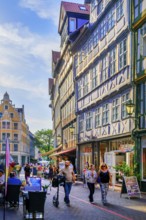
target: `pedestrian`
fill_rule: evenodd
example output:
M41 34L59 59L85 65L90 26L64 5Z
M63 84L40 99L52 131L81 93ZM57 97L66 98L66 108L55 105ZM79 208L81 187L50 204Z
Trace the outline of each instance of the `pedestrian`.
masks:
M87 170L87 166L86 164L82 172L83 180L83 187L87 187L86 177L86 173L88 169Z
M30 177L31 171L30 164L29 166L28 162L24 168L25 176L26 184L27 182L27 178Z
M89 196L89 200L91 203L94 202L93 197L95 190L95 185L97 178L97 174L95 170L95 167L92 163L89 168L86 172L86 176L84 177L86 177L87 185L89 189L90 193Z
M19 175L21 171L21 165L18 163L16 163L15 167L14 165L14 170L15 170L18 177L19 177Z
M54 171L53 168L52 164L49 165L49 169L48 178L50 182L52 182L53 174Z
M102 163L100 166L100 168L98 174L98 179L100 186L101 194L101 198L103 205L106 205L107 203L107 198L106 200L108 189L109 189L109 185L111 182L111 175L108 169L108 167L106 163Z
M70 161L65 161L65 168L60 171L59 174L60 175L64 175L65 177L65 181L64 188L65 194L64 201L68 207L69 205L70 207L70 201L69 196L71 191L72 185L72 184L75 180L75 176L72 168L70 168Z

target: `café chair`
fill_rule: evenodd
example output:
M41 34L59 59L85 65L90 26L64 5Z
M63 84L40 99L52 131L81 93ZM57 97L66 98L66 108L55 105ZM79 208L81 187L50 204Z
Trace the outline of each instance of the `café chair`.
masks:
M26 206L24 210L25 210L24 217L26 219L33 219L31 218L35 219L38 218L39 215L39 219L44 219L44 208L46 197L46 192L41 191L39 192L30 192L32 191L28 192L28 199L25 200L25 206Z
M19 201L20 189L20 185L8 185L7 188L6 200L6 204L7 204L11 207L15 207L19 208Z

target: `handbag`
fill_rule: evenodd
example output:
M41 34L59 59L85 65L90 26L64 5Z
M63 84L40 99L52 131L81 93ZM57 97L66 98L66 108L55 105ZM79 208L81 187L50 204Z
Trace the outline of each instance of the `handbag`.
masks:
M100 185L101 181L100 174L97 178L97 183L99 183Z

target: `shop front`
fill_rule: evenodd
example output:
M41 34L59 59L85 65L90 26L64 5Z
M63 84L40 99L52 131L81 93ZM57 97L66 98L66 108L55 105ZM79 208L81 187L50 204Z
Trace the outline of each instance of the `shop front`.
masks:
M85 166L88 165L92 164L93 162L93 151L92 144L90 143L88 144L80 145L79 149L80 151L80 156L79 171L81 175L82 173L82 172Z
M141 181L142 179L141 183L141 187L142 191L146 191L146 136L143 136L141 139Z

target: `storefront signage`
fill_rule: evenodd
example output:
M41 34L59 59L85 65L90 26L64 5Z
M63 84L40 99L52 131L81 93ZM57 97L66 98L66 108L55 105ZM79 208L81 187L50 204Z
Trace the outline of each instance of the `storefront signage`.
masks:
M121 194L123 193L127 193L129 198L131 197L140 196L141 198L141 193L139 187L137 179L137 177L133 176L129 177L124 177L122 188L123 190L122 189ZM125 185L125 190L123 186Z

